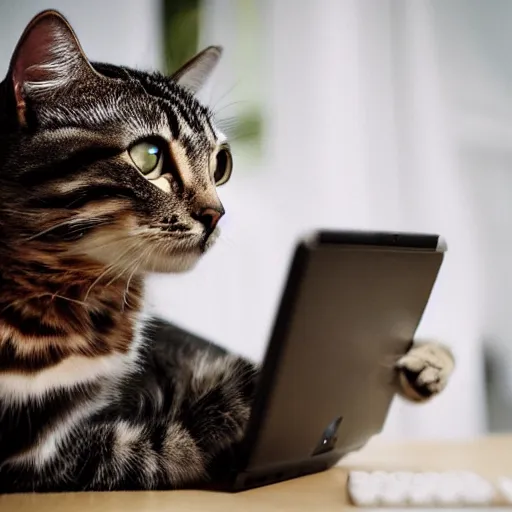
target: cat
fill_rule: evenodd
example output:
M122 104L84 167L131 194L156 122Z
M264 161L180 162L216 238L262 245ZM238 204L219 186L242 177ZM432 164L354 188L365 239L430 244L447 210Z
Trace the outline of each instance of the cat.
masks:
M170 76L88 61L69 22L57 11L43 11L30 22L16 46L5 80L0 84L0 400L0 492L167 489L201 485L222 478L244 432L258 376L258 366L176 326L150 316L144 306L144 276L149 272L183 272L191 269L219 236L218 223L225 211L216 189L230 178L232 158L228 141L215 125L211 112L194 97L222 56L220 47L207 48ZM396 362L397 392L414 401L425 401L443 390L455 363L448 349L435 342L414 343L408 353Z

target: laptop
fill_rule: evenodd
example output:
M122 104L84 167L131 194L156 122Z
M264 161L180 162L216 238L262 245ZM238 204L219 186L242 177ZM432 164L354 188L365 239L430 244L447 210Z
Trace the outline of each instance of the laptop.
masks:
M221 486L222 490L236 492L326 470L334 465L345 455L360 448L383 428L396 388L395 361L409 350L442 264L446 246L441 236L426 234L359 231L318 231L305 237L297 244L265 357L247 430L229 477Z

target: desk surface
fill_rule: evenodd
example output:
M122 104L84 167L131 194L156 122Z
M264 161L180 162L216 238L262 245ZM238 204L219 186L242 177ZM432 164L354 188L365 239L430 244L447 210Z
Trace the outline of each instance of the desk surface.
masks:
M246 512L259 511L320 511L324 512L339 511L349 507L345 487L348 469L423 470L440 470L463 469L472 470L492 480L502 475L512 475L512 436L495 436L472 441L458 442L413 442L391 443L376 438L362 450L349 456L337 467L325 472L258 489L236 494L190 491L94 493L0 496L0 511L5 512L115 512L196 511L224 511L233 510Z

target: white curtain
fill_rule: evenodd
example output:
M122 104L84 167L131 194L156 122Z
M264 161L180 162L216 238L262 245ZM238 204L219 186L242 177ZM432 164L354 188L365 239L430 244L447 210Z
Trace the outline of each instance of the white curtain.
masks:
M444 340L457 355L457 372L443 396L422 407L395 402L384 435L419 437L468 437L485 431L484 385L480 342L479 255L464 175L459 168L450 122L450 107L444 95L440 73L441 48L435 31L431 2L416 0L319 0L313 1L277 0L256 3L255 13L261 30L257 50L261 59L254 63L262 74L244 83L244 72L250 73L253 62L248 54L245 62L237 46L237 13L244 2L233 0L211 0L207 2L204 43L224 43L227 57L212 86L219 96L229 91L228 100L236 102L259 81L266 120L265 158L256 165L245 154L245 148L236 155L237 169L232 183L221 193L229 212L225 238L192 275L168 279L169 289L156 293L160 311L238 351L257 358L263 353L295 236L312 227L351 227L439 232L446 237L450 248L427 312L418 334Z
M486 427L482 337L481 248L475 215L476 209L471 197L469 177L461 165L459 153L459 141L455 134L452 108L441 75L443 51L434 21L434 2L400 0L391 4L391 31L394 35L395 51L395 97L397 145L399 153L398 164L403 195L402 218L407 229L439 232L447 238L449 250L435 291L418 334L446 340L454 350L457 360L457 370L451 383L445 394L428 406L420 408L402 406L400 435L456 437L471 436L485 431Z

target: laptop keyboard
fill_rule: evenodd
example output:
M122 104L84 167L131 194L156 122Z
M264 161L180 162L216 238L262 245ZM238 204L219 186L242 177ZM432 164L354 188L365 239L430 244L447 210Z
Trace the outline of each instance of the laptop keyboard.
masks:
M502 478L495 484L473 472L465 471L439 472L393 472L377 471L373 472L353 471L349 473L347 488L350 498L353 504L359 507L404 507L408 508L423 507L444 508L463 507L475 507L490 506L496 504L512 505L512 478Z

